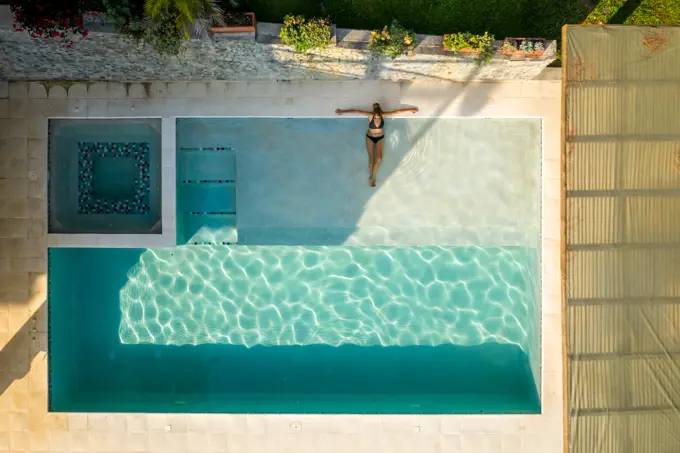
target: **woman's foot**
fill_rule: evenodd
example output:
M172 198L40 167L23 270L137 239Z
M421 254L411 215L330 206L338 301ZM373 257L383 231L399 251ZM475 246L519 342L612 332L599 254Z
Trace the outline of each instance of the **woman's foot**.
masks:
M374 177L373 176L370 180L370 187L376 187L376 181Z

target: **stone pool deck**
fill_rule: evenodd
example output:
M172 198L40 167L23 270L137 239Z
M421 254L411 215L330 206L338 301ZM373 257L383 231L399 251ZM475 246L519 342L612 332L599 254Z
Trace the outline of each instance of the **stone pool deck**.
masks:
M134 84L106 83L76 84L0 83L0 452L218 452L241 453L333 452L506 453L555 453L563 451L563 383L562 379L560 259L560 82L551 80L484 83L456 83L436 81L252 82L185 82ZM285 415L85 414L48 413L47 408L47 237L46 224L47 118L156 116L169 121L174 116L331 116L336 106L365 105L368 99L381 101L387 109L403 105L418 105L421 117L539 117L543 119L542 244L542 415L355 416ZM175 188L164 184L164 192Z

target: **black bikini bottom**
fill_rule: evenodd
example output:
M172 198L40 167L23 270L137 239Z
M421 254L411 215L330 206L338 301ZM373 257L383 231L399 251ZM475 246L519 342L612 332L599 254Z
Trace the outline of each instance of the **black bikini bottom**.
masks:
M366 137L370 139L373 143L377 143L384 138L384 135L382 135L378 137L371 136L367 134Z

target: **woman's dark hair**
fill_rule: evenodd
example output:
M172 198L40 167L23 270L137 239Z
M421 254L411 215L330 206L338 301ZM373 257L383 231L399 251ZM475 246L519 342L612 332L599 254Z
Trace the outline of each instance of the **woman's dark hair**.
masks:
M374 103L373 106L373 113L374 115L377 114L382 117L383 113L379 103Z

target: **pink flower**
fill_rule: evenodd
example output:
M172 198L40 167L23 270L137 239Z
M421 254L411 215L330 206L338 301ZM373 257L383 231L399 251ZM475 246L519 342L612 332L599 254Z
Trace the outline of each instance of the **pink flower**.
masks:
M84 30L82 33L82 37L85 38L88 36L89 32L89 30Z

